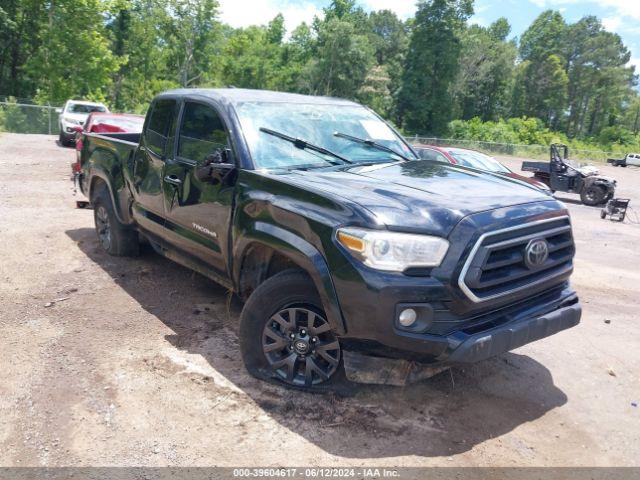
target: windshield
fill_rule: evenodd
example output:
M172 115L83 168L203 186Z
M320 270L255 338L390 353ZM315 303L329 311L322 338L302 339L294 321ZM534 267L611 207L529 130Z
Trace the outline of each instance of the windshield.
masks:
M345 139L335 135L336 132L373 140L411 158L415 158L404 142L380 119L364 107L353 105L332 105L255 102L246 102L238 105L237 111L252 158L256 168L268 169L330 166L328 160L335 161L330 156L307 149L301 149L289 142L263 132L260 128L271 129L325 148L354 162L385 162L402 160L400 156Z
M70 103L67 110L69 113L73 113L88 114L94 112L106 112L106 108L104 106L75 103Z
M464 166L497 173L510 173L509 169L500 163L494 158L476 151L457 149L448 149L448 153L455 159L458 164Z

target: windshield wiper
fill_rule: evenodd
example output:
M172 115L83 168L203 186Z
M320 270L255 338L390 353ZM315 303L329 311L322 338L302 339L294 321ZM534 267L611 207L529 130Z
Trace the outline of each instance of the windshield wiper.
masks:
M260 127L259 130L268 134L292 143L297 148L303 150L309 150L334 157L344 163L350 164L355 163L345 158L340 155L325 148L308 142L302 139L292 137L280 132L263 127ZM329 163L336 164L326 159L322 159Z
M370 139L365 139L353 136L343 133L339 132L335 132L334 136L352 141L358 143L363 144L376 149L390 153L399 157L406 161L410 161L413 160L404 155L399 153L392 149L386 146L376 142Z

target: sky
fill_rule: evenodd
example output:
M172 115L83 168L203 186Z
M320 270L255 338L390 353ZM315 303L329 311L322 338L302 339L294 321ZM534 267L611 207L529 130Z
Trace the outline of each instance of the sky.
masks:
M507 18L512 27L512 36L520 36L537 16L543 11L549 8L559 10L570 24L587 15L594 15L601 19L606 29L619 34L631 52L632 59L630 63L636 65L636 71L640 73L640 0L475 0L475 13L469 22L486 26L502 16ZM310 22L314 16L321 14L323 7L329 4L330 0L220 0L221 20L235 27L239 27L266 23L280 12L284 15L286 27L289 32L303 21ZM403 19L413 16L416 9L416 0L358 0L359 5L368 10L390 9Z

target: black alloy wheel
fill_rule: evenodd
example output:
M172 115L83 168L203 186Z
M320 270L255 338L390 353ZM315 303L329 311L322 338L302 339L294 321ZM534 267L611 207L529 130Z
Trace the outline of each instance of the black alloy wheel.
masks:
M287 307L272 315L264 327L262 335L262 349L270 367L277 378L291 385L302 387L307 387L325 382L333 376L339 366L341 352L339 343L326 319L320 314L303 305Z

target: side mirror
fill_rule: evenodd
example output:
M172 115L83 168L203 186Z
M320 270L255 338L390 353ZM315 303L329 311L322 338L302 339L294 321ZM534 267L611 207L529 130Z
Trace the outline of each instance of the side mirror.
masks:
M59 114L63 113L62 112L62 108L55 108L55 112Z
M209 165L220 168L232 168L235 166L233 161L231 149L227 148L217 150L206 157L204 164Z
M202 181L210 180L221 181L225 179L227 173L235 169L235 165L233 161L231 149L226 148L213 152L205 157L205 161L201 166L197 167L196 176Z

